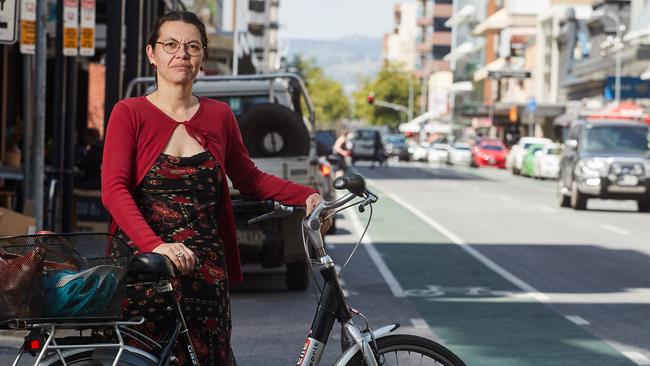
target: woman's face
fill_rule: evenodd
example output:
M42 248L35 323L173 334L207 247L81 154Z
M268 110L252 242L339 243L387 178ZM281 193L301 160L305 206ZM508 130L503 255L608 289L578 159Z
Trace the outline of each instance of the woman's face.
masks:
M204 46L201 41L200 32L194 25L179 21L167 21L161 26L159 32L159 37L154 47L148 45L146 50L150 63L155 64L159 81L162 79L172 84L178 84L191 83L203 66L205 53ZM167 52L176 46L177 52L171 53ZM192 51L196 52L198 47L201 52L197 55L193 55Z

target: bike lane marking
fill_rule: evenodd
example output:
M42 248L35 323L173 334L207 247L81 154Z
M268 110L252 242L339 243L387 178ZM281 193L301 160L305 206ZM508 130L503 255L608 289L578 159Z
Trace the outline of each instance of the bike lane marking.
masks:
M610 345L571 322L544 304L548 297L484 256L457 236L404 201L384 191L380 200L375 206L370 231L376 240L365 239L367 251L375 251L379 260L373 259L375 263L383 263L381 273L388 272L402 290L402 294L411 300L423 318L450 349L459 355L469 365L527 366L532 365L632 365L628 355L623 355ZM356 232L368 218L366 214L350 215Z

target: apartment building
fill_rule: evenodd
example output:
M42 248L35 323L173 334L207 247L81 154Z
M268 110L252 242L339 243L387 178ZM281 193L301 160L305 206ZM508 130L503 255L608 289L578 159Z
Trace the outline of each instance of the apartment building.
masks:
M417 24L418 28L417 43L416 74L420 80L421 93L419 102L420 112L434 111L436 115L444 115L449 112L448 95L453 80L448 62L443 59L451 50L451 29L444 24L453 14L453 0L419 0Z
M418 29L417 25L418 9L418 2L408 2L394 5L394 27L393 31L384 35L383 48L383 62L397 63L403 65L406 70L411 71L415 71L416 61L418 55L416 51L416 40Z

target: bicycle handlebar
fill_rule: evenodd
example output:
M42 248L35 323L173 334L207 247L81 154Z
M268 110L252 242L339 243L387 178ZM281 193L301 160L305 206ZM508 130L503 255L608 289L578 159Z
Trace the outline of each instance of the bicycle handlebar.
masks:
M321 222L321 214L326 210L331 210L340 208L347 204L355 198L363 198L361 202L356 203L360 212L364 212L366 206L378 201L378 196L373 193L367 188L365 179L360 175L356 174L337 178L334 183L334 187L338 190L348 190L349 193L338 199L333 201L323 201L317 205L304 222L304 226L307 230L312 243L321 256L325 256L323 238L320 232ZM234 211L238 213L262 211L268 211L263 214L247 221L247 225L251 225L268 219L275 218L285 217L299 211L304 210L304 207L289 206L283 205L277 201L267 200L260 201L248 200L234 200L233 205Z

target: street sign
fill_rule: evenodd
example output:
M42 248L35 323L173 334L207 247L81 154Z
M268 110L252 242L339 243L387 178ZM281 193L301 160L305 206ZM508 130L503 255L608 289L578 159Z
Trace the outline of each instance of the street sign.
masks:
M535 112L537 108L537 106L536 99L533 97L528 100L527 108L529 112Z
M94 56L95 52L95 18L96 0L81 0L81 18L80 23L81 27L80 40L80 47L79 54L82 56Z
M79 25L78 21L79 9L79 4L78 0L64 0L63 17L64 28L63 31L63 54L66 56L78 56L78 35Z
M17 0L0 0L0 44L12 44L16 42L17 38L17 29L16 25L18 14Z
M21 0L20 25L20 52L23 54L35 55L36 34L36 0Z
M522 79L531 78L531 72L523 70L516 70L504 69L502 70L494 70L488 71L488 79L498 79L509 78Z

